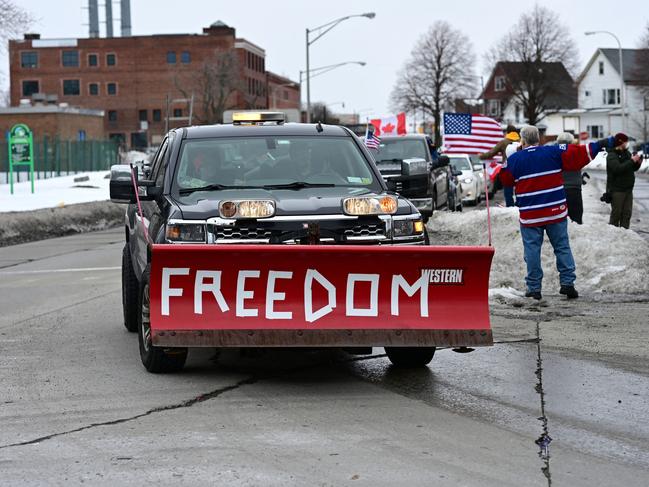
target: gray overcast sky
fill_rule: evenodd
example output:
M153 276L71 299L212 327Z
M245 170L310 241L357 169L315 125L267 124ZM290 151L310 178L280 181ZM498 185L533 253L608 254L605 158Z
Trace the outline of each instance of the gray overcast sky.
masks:
M389 96L399 71L419 36L436 20L443 19L464 32L472 41L478 59L475 74L483 74L482 55L517 19L520 12L533 7L535 1L491 2L472 0L371 0L252 0L242 1L198 0L132 0L132 35L144 35L160 33L199 33L203 27L219 19L236 29L238 35L266 49L267 69L297 80L299 71L305 69L305 27L312 28L344 15L374 11L378 15L372 20L361 18L351 19L339 25L311 46L311 66L316 67L347 61L367 61L365 68L355 65L345 66L312 80L312 101L322 100L328 103L345 102L345 110L339 104L331 107L337 111L362 111L362 117L389 115ZM580 66L584 65L597 47L618 47L612 37L605 35L583 36L585 30L610 30L620 37L623 47L636 47L642 31L649 20L648 0L590 0L586 1L544 0L541 4L558 12L571 31L580 53ZM33 13L37 20L31 31L40 33L44 38L88 37L86 0L19 0L19 4ZM119 18L119 1L114 0L113 15ZM2 63L4 73L9 72L5 55ZM119 24L116 20L114 33L119 33ZM100 0L100 21L104 15Z

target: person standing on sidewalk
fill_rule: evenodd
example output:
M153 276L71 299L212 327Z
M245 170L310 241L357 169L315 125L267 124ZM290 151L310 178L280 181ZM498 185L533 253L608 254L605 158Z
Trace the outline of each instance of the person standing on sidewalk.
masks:
M583 182L581 169L574 171L563 171L564 188L565 188L568 211L568 217L574 222L578 224L583 224L583 210L582 187ZM557 144L574 144L574 138L572 134L565 132L557 137Z
M490 159L498 155L502 157L503 165L507 160L507 147L512 143L520 141L520 137L516 129L513 125L508 125L505 131L505 137L500 141L489 151L478 155L481 160ZM503 185L504 186L503 191L507 208L509 207L515 206L514 195L513 197L514 189L511 187Z
M635 173L640 167L642 160L641 156L637 155L631 155L628 150L628 136L623 133L617 133L614 138L614 150L609 152L607 158L607 190L611 195L611 211L609 223L612 225L629 229L633 203L633 191L635 180Z
M579 295L574 285L576 279L574 259L570 248L566 218L568 213L562 175L563 170L579 170L590 162L603 147L608 145L608 139L582 146L574 145L539 146L540 138L537 126L525 125L520 132L522 149L511 155L500 172L502 184L515 187L524 255L527 267L526 286L526 297L541 300L543 272L541 262L541 248L546 232L553 248L560 279L560 294L566 295L568 299L577 299Z

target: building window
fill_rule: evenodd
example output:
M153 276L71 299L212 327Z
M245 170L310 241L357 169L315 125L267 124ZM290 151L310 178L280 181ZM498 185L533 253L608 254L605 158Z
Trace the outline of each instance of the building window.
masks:
M177 108L173 109L173 116L176 117L182 117L183 115L183 110L180 108Z
M587 132L590 138L592 139L596 139L603 138L604 136L603 126L601 125L588 125L587 128Z
M602 75L604 74L604 63L605 62L601 61L599 63L599 74Z
M29 97L33 94L39 93L39 82L35 80L23 80L22 83L22 96Z
M125 145L126 138L124 133L109 133L109 139L118 145L121 146Z
M285 101L289 100L289 94L288 90L284 89L286 90L283 90L283 97Z
M79 67L79 52L76 50L66 50L62 52L62 65L65 67Z
M620 89L602 89L603 99L603 105L611 105L620 104Z
M168 65L169 64L176 64L176 53L173 51L168 51L166 57Z
M139 121L147 121L148 119L148 112L145 108L144 110L139 110Z
M89 94L94 96L99 95L99 84L97 83L91 83L87 86L89 86Z
M501 115L500 110L500 101L498 100L488 100L488 112L490 116L493 116L498 117Z
M77 79L70 80L63 80L63 96L73 96L80 95L80 81Z
M21 68L38 68L38 53L30 51L31 52L21 52Z
M161 110L159 109L154 109L153 112L152 117L153 115L153 121L156 122L160 122L161 120Z
M187 51L183 51L181 54L181 63L185 64L189 64L191 61L191 57L189 52Z
M94 67L98 66L98 55L96 54L89 54L88 57L88 66Z
M112 66L116 65L116 55L112 53L106 55L106 63L108 66Z
M117 120L117 111L113 110L109 110L107 113L108 119L108 121L112 122L116 122Z
M117 84L115 83L107 83L107 94L110 95L116 95L117 93Z
M505 77L503 76L498 76L496 77L495 78L495 91L504 91L505 89Z
M585 90L584 95L587 97L589 97L591 93L590 92L589 90Z

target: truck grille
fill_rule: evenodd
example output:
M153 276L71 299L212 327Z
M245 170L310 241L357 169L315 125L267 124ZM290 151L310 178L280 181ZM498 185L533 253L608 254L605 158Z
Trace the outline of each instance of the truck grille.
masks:
M223 239L224 240L230 239L243 240L264 239L268 239L271 237L272 233L270 229L266 229L255 227L216 227L216 236L217 240Z
M364 224L362 225L357 225L352 228L344 230L344 235L348 237L380 236L385 236L385 229L384 225L374 224Z

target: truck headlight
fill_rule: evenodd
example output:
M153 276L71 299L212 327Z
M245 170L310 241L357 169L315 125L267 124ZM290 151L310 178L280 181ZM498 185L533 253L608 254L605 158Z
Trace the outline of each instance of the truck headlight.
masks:
M221 202L219 208L220 216L227 219L248 218L252 218L256 219L261 218L267 218L272 217L275 213L275 202L271 200L229 200Z
M393 233L394 237L400 237L418 235L424 233L424 225L422 220L420 219L415 220L411 219L402 219L396 220L396 218L393 222Z
M166 239L171 242L193 242L200 243L205 242L205 223L168 223L166 226Z
M398 205L395 197L391 196L386 196L382 197L354 197L343 199L343 209L345 214L355 216L368 215L391 214L396 213Z

